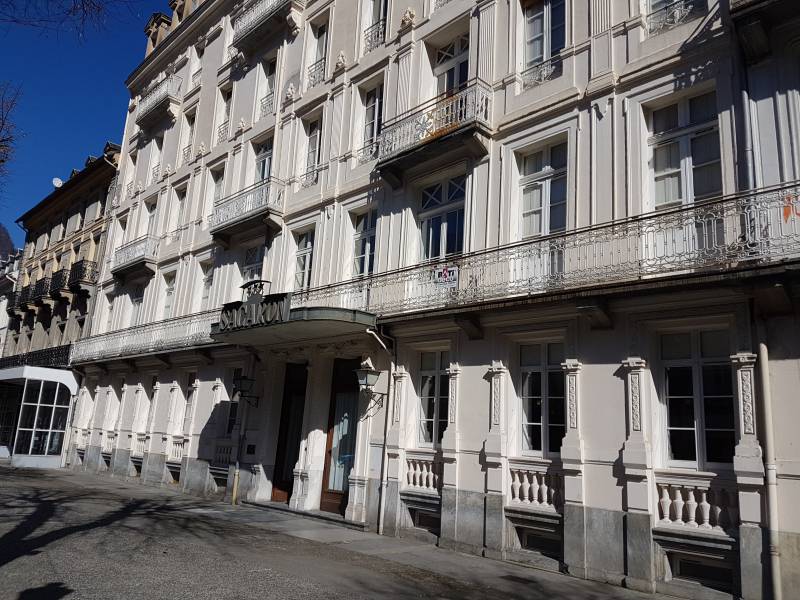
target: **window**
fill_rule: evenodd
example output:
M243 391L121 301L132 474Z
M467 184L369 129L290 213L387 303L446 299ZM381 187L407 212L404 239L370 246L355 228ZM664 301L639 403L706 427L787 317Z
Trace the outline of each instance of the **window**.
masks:
M146 208L147 221L146 226L146 234L150 236L156 235L157 223L156 224L157 210L157 201L147 203L145 206Z
M164 296L163 313L162 317L164 320L169 319L173 316L173 307L175 296L175 273L164 275L165 292Z
M220 89L221 111L221 115L220 124L225 123L229 121L231 116L232 94L232 88Z
M720 145L717 121L717 105L715 91L706 94L683 100L665 107L653 110L650 115L650 127L651 135L649 142L654 204L656 208L712 197L722 193L722 183Z
M383 86L380 85L368 91L367 91L364 98L365 108L364 135L364 147L373 146L381 130L382 122L383 100Z
M315 61L325 60L327 49L327 41L328 27L327 23L324 23L313 29L315 40Z
M732 463L736 441L735 426L735 404L733 392L733 371L730 362L730 346L728 332L724 330L664 334L660 336L660 352L663 369L663 394L666 402L668 459L671 465L705 469L708 465Z
M374 269L375 238L376 234L377 211L374 209L366 213L354 215L354 227L353 272L353 276L362 276L372 274Z
M296 260L295 281L294 290L304 290L310 288L313 259L314 229L297 234L297 245Z
M244 264L242 268L242 272L243 284L260 280L262 275L263 261L265 253L265 245L259 245L245 249L245 255Z
M423 259L427 260L442 257L463 251L464 226L464 206L466 183L466 176L462 175L428 187L422 190L421 210L421 226Z
M153 138L152 149L150 179L149 183L152 184L157 181L161 173L161 162L163 143L163 137L160 136Z
M271 138L265 142L255 146L256 178L256 182L260 182L268 179L271 175L271 171L273 148L272 138Z
M109 295L107 298L107 307L105 328L105 332L111 331L113 326L114 306L114 296Z
M213 287L214 273L213 265L205 264L201 265L202 273L201 305L200 310L203 311L209 310L211 298L211 291Z
M320 154L320 120L315 120L308 123L307 130L308 135L306 159L306 173L316 171Z
M224 191L224 175L225 171L223 166L210 171L212 195L212 202L215 204L223 199Z
M467 84L468 76L468 65L469 35L463 35L435 51L435 59L433 72L437 82L437 93L442 94L457 91Z
M557 55L565 47L565 0L540 0L528 4L524 9L524 68L528 69L548 60Z
M131 308L130 327L141 324L142 314L142 309L144 290L142 286L136 286L132 291L130 296L131 302Z
M263 118L274 111L275 85L276 60L272 59L261 63L262 65L263 77L262 92L260 95L259 118Z
M25 384L14 454L21 454L57 456L61 454L68 418L71 395L67 387L57 382L28 379Z
M448 424L449 390L449 352L444 350L439 352L422 352L420 359L420 401L419 442L423 445L440 444Z
M538 344L522 345L520 349L520 394L522 403L523 451L547 454L558 454L565 434L565 377L561 365L564 360L564 345L558 341Z
M522 191L521 222L521 237L525 238L564 231L566 227L567 154L567 143L563 142L543 149L525 156L522 162L522 174L520 185Z
M171 216L170 230L177 230L184 224L184 214L186 202L187 188L175 189L175 197L176 199Z
M194 142L196 119L196 112L185 114L185 124L183 138L182 163L185 164L191 160L192 156L192 146Z

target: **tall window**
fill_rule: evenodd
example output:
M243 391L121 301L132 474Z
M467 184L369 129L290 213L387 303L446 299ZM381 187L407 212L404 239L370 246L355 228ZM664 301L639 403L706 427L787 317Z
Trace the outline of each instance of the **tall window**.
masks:
M326 57L327 49L328 26L326 22L314 28L315 46L315 60L318 61L322 60Z
M231 116L232 96L232 88L220 89L221 111L221 115L220 122L221 124L229 121Z
M224 176L225 172L224 166L210 171L212 194L212 202L216 203L223 199L224 189Z
M654 202L656 208L678 204L720 195L722 191L721 160L719 134L717 120L717 104L715 91L683 100L668 106L653 110L650 115L651 136L648 141L651 152L650 165L652 174Z
M364 147L369 147L373 146L381 129L382 123L383 99L383 84L378 86L366 92L364 99L365 103L364 140Z
M192 156L192 146L194 141L196 120L196 112L185 114L185 124L182 157L183 164L185 164L191 160Z
M433 259L463 251L464 225L464 207L466 183L466 177L462 175L428 187L422 190L421 209L420 213L421 225L423 259Z
M174 273L164 275L164 282L165 288L163 310L162 318L166 320L172 318L174 311L175 287L175 280L176 278Z
M105 328L105 332L108 332L112 330L113 323L114 309L114 295L107 295L107 307Z
M313 259L314 229L297 234L297 241L296 264L294 290L304 290L310 288Z
M360 276L372 274L374 269L374 259L377 215L377 211L374 209L366 213L358 214L354 216L354 227L353 274L356 276Z
M156 216L157 218L157 202L153 201L145 205L147 213L146 234L150 236L156 235L157 223Z
M130 296L131 302L131 311L130 326L135 326L141 324L142 314L142 309L144 292L144 288L141 286L135 286L132 291Z
M566 227L567 153L567 142L547 147L523 158L521 184L522 193L521 236L525 238L564 231Z
M260 280L262 276L263 262L265 251L265 245L258 245L246 249L244 264L242 268L242 278L244 284L254 281Z
M529 68L548 60L559 53L565 47L565 0L540 0L527 3L524 9L525 26L524 33L524 46L525 68Z
M564 360L564 348L562 343L552 342L539 344L524 345L520 346L520 359L523 441L523 450L537 453L558 454L565 434L565 378L561 365Z
M728 332L724 330L663 334L660 338L660 347L663 372L663 392L667 407L667 425L668 457L671 465L702 469L718 464L732 464L736 440L735 427L735 403L733 389L733 374L730 362L730 345Z
M150 179L149 183L152 184L157 181L161 171L161 163L163 143L163 137L154 137L152 142L151 149Z
M468 78L468 65L469 35L459 36L459 37L445 46L437 49L435 54L434 75L437 81L437 93L442 94L455 91L466 85Z
M273 143L271 138L266 141L255 146L255 150L256 156L255 160L256 164L256 182L264 181L271 176L271 171L273 151Z
M441 441L448 424L449 375L446 371L449 367L449 352L445 351L438 352L422 352L420 359L420 399L419 442L423 445L438 445Z
M320 153L320 120L318 119L308 123L307 128L308 138L307 142L306 165L306 173L311 172L317 169Z
M276 62L275 58L262 63L263 73L263 88L260 101L259 114L261 118L274 110L275 84Z
M171 216L170 230L175 230L180 228L183 224L187 192L187 188L175 189L175 199L176 199Z
M61 454L67 423L71 394L64 385L53 382L28 379L25 384L14 454L47 455L56 456Z
M201 264L202 274L201 303L200 310L205 311L210 309L211 290L213 289L214 273L213 265L209 264Z

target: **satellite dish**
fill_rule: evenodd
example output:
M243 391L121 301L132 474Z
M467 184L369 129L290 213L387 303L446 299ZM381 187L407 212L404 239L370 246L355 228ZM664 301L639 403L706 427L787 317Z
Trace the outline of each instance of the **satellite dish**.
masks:
M52 183L55 188L59 188L62 187L63 183L63 182L60 178L56 177L57 178L53 178Z

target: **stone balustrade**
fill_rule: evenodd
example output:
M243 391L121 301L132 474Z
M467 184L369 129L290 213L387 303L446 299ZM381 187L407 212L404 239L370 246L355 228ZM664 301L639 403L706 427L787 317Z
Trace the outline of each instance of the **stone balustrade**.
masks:
M735 481L721 481L714 473L690 472L658 471L656 475L657 511L658 517L657 526L689 528L705 530L711 533L725 533L738 525L738 502Z
M147 436L142 434L138 434L134 442L131 453L133 457L143 457L145 453L147 444Z
M551 512L561 512L563 505L563 475L546 461L520 461L509 462L509 473L510 489L509 501L510 505Z
M406 453L406 489L414 491L435 494L439 494L441 490L442 463L436 459L433 453L411 452Z

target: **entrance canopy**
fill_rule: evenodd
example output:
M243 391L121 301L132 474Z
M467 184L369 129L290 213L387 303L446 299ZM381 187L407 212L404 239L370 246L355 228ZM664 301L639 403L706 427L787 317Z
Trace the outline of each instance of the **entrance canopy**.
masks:
M340 308L316 307L290 308L291 294L276 294L264 296L254 294L245 301L229 303L224 306L220 315L220 321L212 326L212 336L216 341L234 344L254 346L267 346L285 343L298 343L360 334L376 326L376 315L366 312Z
M35 380L48 381L62 384L68 388L72 396L76 395L78 391L78 384L73 373L67 370L30 366L21 366L0 370L0 381L17 381L22 382L27 379Z

